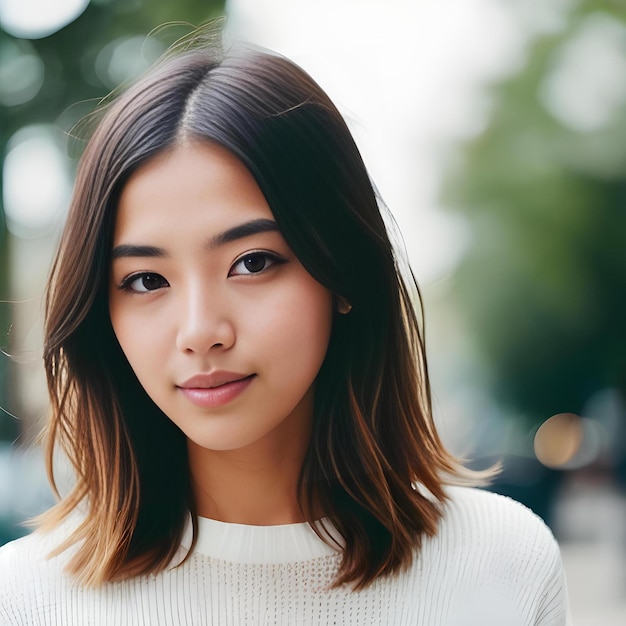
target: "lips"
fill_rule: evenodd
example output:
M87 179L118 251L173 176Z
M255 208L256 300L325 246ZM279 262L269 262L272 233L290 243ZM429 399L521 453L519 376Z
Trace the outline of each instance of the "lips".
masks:
M215 388L233 382L240 381L251 376L246 374L227 371L217 371L207 374L202 374L194 376L178 386L182 389L206 389Z
M225 371L218 371L208 374L195 375L177 387L182 394L194 405L204 408L211 408L228 404L236 398L248 387L255 377L254 373L250 375Z

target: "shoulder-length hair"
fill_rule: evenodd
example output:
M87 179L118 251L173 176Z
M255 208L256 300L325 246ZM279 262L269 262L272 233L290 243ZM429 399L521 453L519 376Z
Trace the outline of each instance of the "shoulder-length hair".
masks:
M343 556L336 584L351 583L358 588L408 567L424 536L435 535L445 499L444 483L469 475L443 447L433 422L423 338L415 308L416 285L404 282L366 168L344 120L322 89L301 69L285 58L261 50L239 49L222 56L206 47L186 51L168 60L109 105L79 163L73 199L47 290L44 359L53 413L47 427L47 468L54 487L52 460L55 447L60 444L73 464L76 476L74 488L40 519L44 529L54 527L78 507L84 509L81 523L56 553L79 544L67 567L83 584L92 585L162 570L173 560L193 505L184 435L150 399L133 373L114 335L108 313L108 288L113 227L120 193L130 176L154 156L185 142L211 142L225 147L245 165L264 194L287 243L313 278L353 306L349 315L336 315L327 354L317 378L313 430L300 478L300 502L304 516L322 536L314 516L319 510L343 537Z

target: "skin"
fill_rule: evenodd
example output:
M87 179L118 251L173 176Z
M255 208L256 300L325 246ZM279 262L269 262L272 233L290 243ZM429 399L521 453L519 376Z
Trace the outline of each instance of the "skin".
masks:
M278 230L272 228L273 215L259 187L244 166L226 149L206 143L187 143L154 158L132 175L121 195L115 223L110 291L110 316L116 336L137 377L151 398L187 437L191 473L199 515L224 521L258 525L291 523L303 520L297 501L297 480L310 437L315 379L326 354L333 320L333 295L307 273ZM184 389L186 380L218 371L236 373L244 382L215 406L198 406ZM220 240L220 235L245 223L262 224L270 230Z

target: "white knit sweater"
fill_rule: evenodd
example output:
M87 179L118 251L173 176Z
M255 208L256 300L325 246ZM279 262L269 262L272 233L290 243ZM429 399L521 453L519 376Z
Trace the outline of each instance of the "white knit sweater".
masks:
M346 587L329 591L341 554L320 541L307 524L263 527L228 524L200 518L197 549L185 563L156 575L140 577L92 590L79 587L62 572L67 556L45 559L60 537L35 533L0 548L0 625L109 626L210 625L227 626L295 625L544 626L570 625L563 571L558 547L547 527L531 512L512 500L476 489L450 488L450 500L436 537L426 540L411 569L396 577L379 579L364 591L354 592Z

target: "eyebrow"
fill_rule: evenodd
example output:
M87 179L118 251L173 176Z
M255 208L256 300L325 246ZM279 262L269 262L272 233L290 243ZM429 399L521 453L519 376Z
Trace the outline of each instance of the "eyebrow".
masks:
M214 236L208 241L208 248L213 249L231 242L248 237L252 235L267 232L279 232L278 226L274 220L262 218L249 221L236 226ZM125 257L132 257L157 258L169 256L164 248L146 245L128 244L121 244L113 248L111 255L112 260Z
M227 230L211 238L208 247L212 249L233 241L247 237L256 234L267 232L279 232L278 226L274 220L261 218L246 222Z

